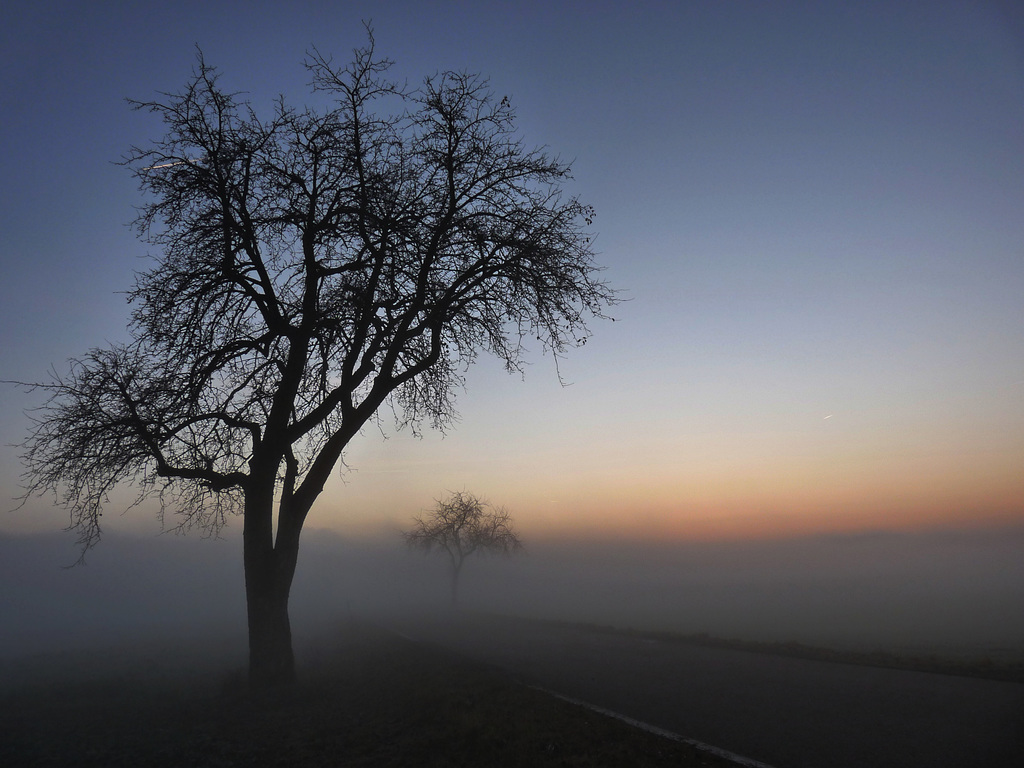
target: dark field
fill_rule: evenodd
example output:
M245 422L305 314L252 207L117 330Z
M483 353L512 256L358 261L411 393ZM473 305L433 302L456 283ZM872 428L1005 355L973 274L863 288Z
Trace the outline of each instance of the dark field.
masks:
M579 766L733 766L729 762L683 743L649 733L525 686L492 669L366 626L345 626L304 656L301 684L293 691L279 696L248 696L241 687L242 673L216 661L217 653L205 650L201 663L189 664L181 647L137 660L118 652L34 660L30 667L6 668L0 710L0 766L209 766Z

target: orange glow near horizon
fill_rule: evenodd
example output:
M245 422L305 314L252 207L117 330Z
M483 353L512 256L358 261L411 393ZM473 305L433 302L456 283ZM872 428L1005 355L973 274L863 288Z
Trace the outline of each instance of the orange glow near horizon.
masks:
M963 511L945 510L939 511L910 504L895 504L885 510L855 510L836 508L823 512L810 510L789 512L718 509L634 509L626 513L590 514L585 522L541 515L530 517L532 536L543 539L620 539L632 541L693 541L778 539L879 530L902 531L995 527L1024 524L1024 510L1005 511L991 508Z
M367 467L330 486L311 518L311 525L352 532L402 529L412 515L430 507L434 499L448 491L468 489L509 508L526 538L659 540L769 539L866 530L921 530L939 528L990 527L1024 522L1024 484L1013 467L1020 457L1011 450L965 457L946 450L903 455L895 451L820 451L771 451L770 446L759 445L740 461L726 461L721 456L741 454L718 444L702 458L697 449L672 461L655 459L653 449L628 457L582 446L575 457L552 452L501 462L459 459L458 439L419 446L425 466L414 461L387 469ZM699 450L717 441L696 439Z
M858 531L988 527L1024 523L1024 447L1012 418L1000 423L983 408L973 428L938 419L925 423L866 415L858 425L848 413L826 420L817 415L782 425L762 422L760 431L739 431L734 424L708 423L701 431L681 428L696 418L652 407L659 419L627 425L600 422L592 415L598 412L584 384L559 394L561 400L581 409L557 423L550 412L532 416L527 408L534 384L500 379L486 382L512 405L519 399L523 416L511 419L492 409L471 414L445 437L432 432L417 440L405 433L361 436L346 456L347 470L331 479L308 518L307 526L356 537L393 536L447 491L468 490L510 510L525 540L619 539L637 541L693 541L735 539L773 539ZM66 521L66 513L42 514L34 521L25 509L7 521L11 530L51 529ZM122 519L117 501L110 506L109 526L150 530L153 513L143 508ZM229 523L240 530L241 520Z

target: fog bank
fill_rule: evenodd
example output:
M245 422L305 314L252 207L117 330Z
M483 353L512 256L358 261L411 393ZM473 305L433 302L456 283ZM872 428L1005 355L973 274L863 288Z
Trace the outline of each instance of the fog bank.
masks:
M970 652L989 649L1024 652L1024 527L1007 530L836 535L792 540L700 543L532 542L525 536L526 551L512 558L471 557L465 568L461 588L462 608L534 617L696 633L755 640L792 641L840 647ZM241 543L235 531L222 540L166 535L151 537L107 535L83 567L65 569L77 556L71 535L0 536L0 656L127 642L195 638L211 632L244 640L245 622ZM314 530L305 533L291 603L297 648L305 636L344 616L450 610L445 558L406 550L398 534L367 539Z

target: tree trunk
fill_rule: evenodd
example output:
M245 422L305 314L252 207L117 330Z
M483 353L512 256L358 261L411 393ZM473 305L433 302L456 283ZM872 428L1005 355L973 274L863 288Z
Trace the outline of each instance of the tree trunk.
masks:
M459 578L462 564L461 562L453 566L452 572L451 589L451 599L453 607L457 606L458 600L458 594Z
M257 578L252 577L247 566L246 573L249 643L249 682L251 687L262 689L291 685L295 680L295 670L288 607L288 593L278 588L272 583L276 579L267 579L265 574L259 574Z
M279 531L276 547L273 535L273 487L247 492L244 516L243 545L249 640L249 684L254 688L269 688L292 684L295 680L295 668L288 609L288 600L298 552L298 530L288 530L285 536Z

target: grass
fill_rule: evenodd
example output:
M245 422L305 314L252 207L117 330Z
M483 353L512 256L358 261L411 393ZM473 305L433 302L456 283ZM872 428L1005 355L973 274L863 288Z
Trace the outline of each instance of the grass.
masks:
M200 766L212 768L231 766L422 766L432 768L451 766L659 766L722 768L733 764L683 743L649 733L520 684L489 667L364 626L348 626L335 633L314 658L301 667L302 681L293 691L275 696L248 694L238 683L242 675L222 670L213 685L208 674L185 673L179 663L171 676L162 663L144 673L121 674L112 669L78 681L39 674L12 687L0 697L0 766L153 766Z

